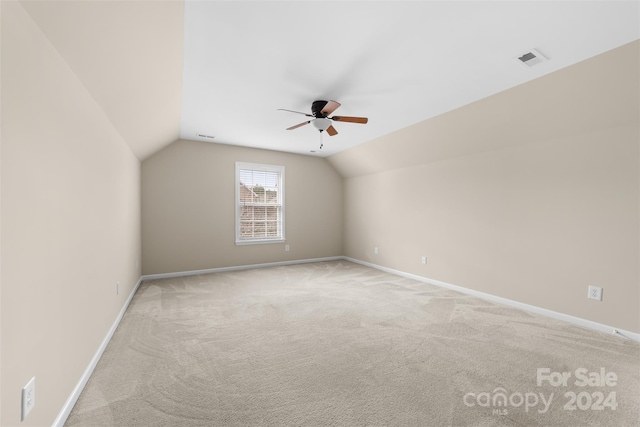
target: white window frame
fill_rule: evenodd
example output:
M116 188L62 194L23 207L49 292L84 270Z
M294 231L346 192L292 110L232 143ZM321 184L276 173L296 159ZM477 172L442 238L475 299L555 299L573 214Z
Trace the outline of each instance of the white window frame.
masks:
M235 185L235 214L236 232L235 241L236 245L260 244L281 243L285 241L285 211L284 196L285 170L284 166L261 164L242 162L236 162ZM241 206L245 203L241 201L240 186L240 170L250 170L257 171L274 172L279 174L278 191L278 202L276 205L279 209L280 234L276 237L257 237L249 238L241 236Z

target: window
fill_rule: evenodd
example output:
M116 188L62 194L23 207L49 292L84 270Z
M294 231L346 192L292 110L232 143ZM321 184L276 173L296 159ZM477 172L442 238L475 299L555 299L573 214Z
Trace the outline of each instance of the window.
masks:
M284 241L284 166L277 166L236 162L236 244L269 243Z

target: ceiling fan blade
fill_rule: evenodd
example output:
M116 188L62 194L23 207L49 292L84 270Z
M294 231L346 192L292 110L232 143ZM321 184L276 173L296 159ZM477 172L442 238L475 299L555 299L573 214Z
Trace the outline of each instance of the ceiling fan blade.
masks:
M285 111L300 114L310 117L313 117L313 115L311 114L301 112L292 110L284 109L278 109L278 111Z
M329 126L326 130L326 131L330 136L334 136L334 135L338 134L337 130L332 126Z
M335 101L331 100L326 103L326 105L322 108L321 113L322 113L326 115L329 115L339 107L341 106L341 104Z
M329 118L333 120L338 121L356 123L365 124L368 122L368 118L362 117L341 116L334 116Z
M290 127L285 130L292 130L301 127L310 123L312 121L307 121Z

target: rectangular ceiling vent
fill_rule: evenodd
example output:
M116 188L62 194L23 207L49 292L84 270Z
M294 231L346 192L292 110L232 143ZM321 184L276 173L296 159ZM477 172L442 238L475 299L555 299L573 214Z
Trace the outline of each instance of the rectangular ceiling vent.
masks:
M197 134L198 137L210 139L214 139L216 137L209 135L201 134Z
M548 60L540 52L535 49L531 49L530 51L517 58L519 62L528 68L530 68L543 62Z

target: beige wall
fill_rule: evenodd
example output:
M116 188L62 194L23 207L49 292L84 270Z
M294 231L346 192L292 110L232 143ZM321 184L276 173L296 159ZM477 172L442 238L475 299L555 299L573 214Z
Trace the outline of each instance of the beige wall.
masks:
M639 43L636 42L505 92L328 158L344 177L344 254L350 257L640 333L639 166ZM588 284L604 287L604 301L596 302L586 298ZM421 256L428 256L427 266L421 265ZM374 246L379 246L379 255L373 255Z
M153 274L334 256L342 255L342 179L324 159L279 152L192 141L178 141L143 162L142 167L142 224L143 274ZM286 244L290 245L290 251L285 253L284 244L235 245L235 161L280 165L285 166L285 198Z
M1 254L1 401L3 426L37 426L51 425L94 355L139 278L140 238L140 163L82 84L18 3L2 1L2 42L1 81L2 103L1 212L2 219ZM36 379L36 405L25 422L20 422L21 389L34 375ZM120 281L120 294L116 296L116 284Z

